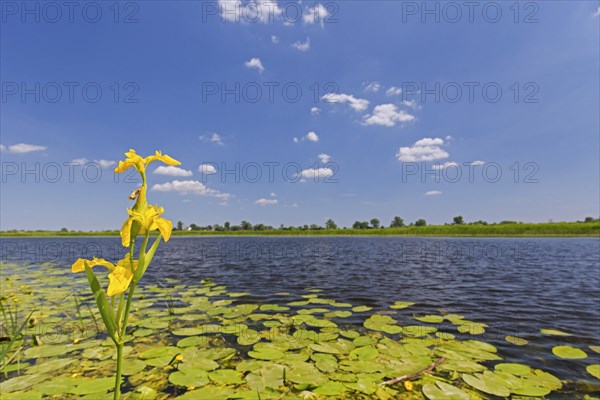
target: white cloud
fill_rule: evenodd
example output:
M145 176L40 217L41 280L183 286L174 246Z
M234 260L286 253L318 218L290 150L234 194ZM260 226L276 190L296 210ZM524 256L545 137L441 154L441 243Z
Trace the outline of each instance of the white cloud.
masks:
M172 166L158 166L153 172L154 174L178 177L182 177L191 176L193 175L192 171L186 170L178 167Z
M294 137L293 140L294 143L299 143L306 140L313 142L318 142L319 138L319 136L313 131L309 132L304 136L300 138Z
M199 136L199 139L204 142L208 142L213 143L220 145L224 145L222 138L218 133L214 132L209 134Z
M271 197L275 197L278 195L274 192L271 192L270 195Z
M432 190L434 191L429 191L425 193L425 196L435 196L443 194L441 193L443 192L436 190Z
M279 43L279 39L276 35L272 35L271 38L272 43L275 44Z
M444 138L449 141L451 140L454 140L454 137L450 135L448 135Z
M402 91L401 88L400 88L393 86L388 89L387 89L385 94L388 96L395 96L399 95Z
M209 164L202 164L198 166L198 171L204 174L208 175L217 173L217 169L213 165Z
M296 203L293 203L292 206L293 208L297 208L300 206Z
M327 163L328 163L331 157L331 156L325 153L322 153L318 155L318 157L322 163L326 164Z
M319 115L319 114L321 110L320 108L316 107L312 107L310 111L311 113L311 115Z
M435 170L442 170L448 168L455 167L459 167L459 164L456 162L445 162L447 163L441 164L437 163L431 167Z
M304 24L313 24L320 23L321 27L324 27L324 23L325 19L329 14L325 7L322 4L318 3L313 6L314 7L309 7L303 17Z
M594 12L593 17L599 17L600 15L600 6L599 6L595 13Z
M417 104L416 101L412 100L405 100L401 103L405 106L415 109L417 108Z
M358 112L365 111L369 105L369 101L365 99L356 98L352 95L344 94L331 93L322 97L323 100L328 103L348 103L351 108Z
M4 145L0 144L0 152L4 152L6 151L6 147Z
M245 62L245 66L248 68L253 68L257 69L260 73L264 72L265 69L260 59L258 58L253 58L250 60Z
M174 180L174 181L161 184L154 184L151 189L152 191L167 192L178 192L182 194L191 193L200 196L213 197L227 200L231 195L228 193L219 192L218 190L208 188L202 183L198 181L188 180L184 181Z
M480 160L478 160L471 162L470 165L473 166L480 166L485 164L485 162Z
M293 47L300 51L308 51L310 48L310 38L307 37L305 42L298 41L291 45Z
M448 158L449 154L439 146L445 145L443 139L439 138L424 138L414 143L414 146L406 147L400 147L398 152L396 155L399 161L409 162L422 161L432 161L440 159Z
M414 116L402 110L398 110L395 104L384 104L378 105L373 109L373 114L364 116L364 125L379 125L391 127L396 125L397 122L408 122L414 120Z
M79 158L71 160L71 164L72 163L76 165L84 165L90 161L87 158L83 157L81 158Z
M116 165L116 162L111 160L107 160L102 159L98 160L94 160L95 163L99 164L100 167L103 168L107 169L112 168Z
M309 132L308 132L306 136L307 140L311 141L312 142L318 142L319 138L317 134L313 131Z
M276 199L268 199L263 198L256 200L255 203L262 206L270 205L274 205L278 204L278 200Z
M20 144L11 145L7 147L3 146L2 151L7 151L10 153L21 154L39 151L43 151L47 149L47 146L35 145L22 143L18 143Z
M328 168L318 168L314 169L308 169L301 171L300 176L304 179L312 179L317 180L320 178L326 178L332 176L333 176L333 170L332 170Z
M380 83L376 82L372 82L368 84L367 84L365 88L365 91L370 92L378 92L381 87Z

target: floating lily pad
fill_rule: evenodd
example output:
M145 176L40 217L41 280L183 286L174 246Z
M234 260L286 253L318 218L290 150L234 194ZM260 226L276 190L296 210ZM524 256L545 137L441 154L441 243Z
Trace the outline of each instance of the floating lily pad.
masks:
M115 378L111 377L106 378L99 378L86 380L77 385L70 393L81 395L92 394L96 394L103 393L107 392L114 387L115 383Z
M242 377L241 373L235 370L227 369L220 369L215 371L208 374L210 380L220 385L233 384L239 384L243 383Z
M587 357L587 354L583 350L569 346L555 346L552 350L553 354L561 358L568 359L582 359Z
M430 383L425 384L422 389L424 395L430 400L469 400L470 396L462 390L452 385L439 381L434 384Z
M586 371L593 376L598 379L600 379L600 364L591 364L593 365L589 365L586 367Z
M175 385L187 387L200 387L208 384L210 381L208 377L208 373L206 371L199 369L188 369L187 372L179 371L172 372L169 376L169 381Z
M360 312L366 312L372 310L372 307L366 306L357 306L352 308L352 311L355 312L359 313Z
M443 322L444 321L444 317L443 316L435 315L427 315L423 316L415 317L413 318L421 322L428 323L438 324Z
M513 336L506 336L505 339L508 342L515 345L522 346L528 344L528 341L525 339L519 337Z
M512 374L517 375L526 375L531 372L531 368L527 365L514 363L501 363L494 366L495 370Z
M319 386L311 392L326 396L336 396L348 391L348 389L343 383L339 382L329 381L323 385Z
M248 355L253 358L263 360L275 360L280 359L284 357L284 353L281 351L274 349L270 349L264 348L266 349L261 349L257 351L250 351L249 350Z
M570 334L559 330L553 329L541 329L540 332L541 333L545 335L558 336L573 336Z
M416 303L410 302L402 302L398 301L396 302L389 307L392 309L403 309L411 306L415 304Z

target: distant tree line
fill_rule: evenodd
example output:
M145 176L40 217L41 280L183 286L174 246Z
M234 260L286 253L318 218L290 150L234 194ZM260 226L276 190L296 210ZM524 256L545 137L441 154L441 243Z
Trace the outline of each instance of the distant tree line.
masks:
M270 230L291 231L296 231L348 229L345 227L339 228L333 219L328 219L323 226L315 224L308 225L288 226L281 224L278 228L260 223L253 224L245 220L237 225L233 225L229 222L226 222L222 225L216 224L212 225L202 226L192 223L185 227L183 221L178 221L174 230L183 231L183 230L194 231L266 231ZM524 222L505 220L505 221L489 223L481 220L466 223L463 217L459 215L453 218L452 222L444 225L497 225L522 223ZM400 216L395 216L389 224L389 228L399 228L415 226L416 227L427 226L426 219L419 219L406 225L404 221ZM382 229L386 228L378 218L373 218L369 221L355 221L352 226L352 229ZM585 223L596 222L600 220L592 217L586 217L584 221L576 221Z

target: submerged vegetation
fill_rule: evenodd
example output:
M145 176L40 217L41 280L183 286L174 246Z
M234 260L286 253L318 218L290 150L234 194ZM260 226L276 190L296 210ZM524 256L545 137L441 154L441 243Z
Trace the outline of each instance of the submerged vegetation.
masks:
M380 310L364 304L351 304L326 297L318 288L307 288L303 294L276 293L277 302L262 302L247 292L233 292L209 279L199 282L184 282L167 278L163 283L137 287L135 309L124 337L123 397L129 399L451 399L537 398L560 393L572 398L599 391L600 366L596 362L600 346L587 346L570 340L572 333L547 327L536 334L503 337L504 345L537 358L541 355L570 365L580 378L576 381L568 380L545 369L543 362L527 365L512 360L503 349L485 340L492 327L464 316L436 310L416 314L410 301L397 301ZM109 399L113 397L115 365L113 347L107 331L100 328L88 306L96 301L78 280L69 284L67 268L57 264L34 265L1 264L3 294L17 298L24 311L36 309L23 334L19 368L15 357L10 363L0 385L2 399ZM73 293L78 293L79 308L73 309ZM25 293L20 287L30 282L32 287Z

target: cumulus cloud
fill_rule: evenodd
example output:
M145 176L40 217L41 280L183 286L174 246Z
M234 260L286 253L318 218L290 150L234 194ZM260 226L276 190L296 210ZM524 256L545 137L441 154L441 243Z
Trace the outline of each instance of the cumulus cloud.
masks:
M435 190L431 190L433 191L429 191L425 193L425 196L434 196L441 195L442 193L441 191Z
M442 170L448 168L455 167L459 167L459 164L456 162L445 162L447 163L440 164L436 164L431 167L435 170Z
M103 168L107 169L112 168L117 164L115 161L109 160L99 159L101 160L94 160L94 162L98 164L101 168Z
M278 195L274 192L271 192L270 195L271 197L275 197Z
M204 142L208 142L213 143L220 145L224 145L222 138L218 133L214 132L209 134L199 136L199 139Z
M307 140L313 142L317 142L319 141L319 137L314 131L310 131L304 136L300 138L294 137L293 140L294 143L298 143Z
M399 122L410 122L416 118L403 110L399 110L396 105L389 103L391 104L382 104L375 107L372 114L364 116L364 125L379 125L391 127L396 125Z
M248 68L253 69L251 68L257 69L260 73L264 72L265 69L260 59L258 58L253 58L250 60L245 62L245 66Z
M399 161L407 162L426 161L434 161L440 159L448 158L449 154L445 150L440 147L444 145L444 140L440 138L423 138L410 147L400 147L398 152L396 155Z
M279 43L279 39L276 35L272 35L271 38L272 43L275 44Z
M77 165L83 165L89 162L90 161L86 158L84 157L80 158L79 158L71 160L71 163Z
M417 108L417 104L416 101L412 100L405 100L401 103L405 106L415 109Z
M325 178L333 176L333 170L329 168L315 168L311 169L308 169L301 171L300 176L304 179L312 179L317 180L321 178Z
M310 111L311 113L311 115L319 115L319 114L321 110L320 108L316 107L312 107Z
M318 3L311 7L308 8L303 16L303 22L306 24L319 24L324 28L324 22L329 13L325 7L322 4Z
M393 86L387 89L385 94L388 96L396 96L400 94L401 94L402 89L394 86Z
M278 200L276 199L268 199L263 198L256 200L255 203L262 206L270 205L274 205L278 204Z
M480 166L485 164L485 162L480 160L478 160L471 162L470 165L473 166Z
M161 192L177 192L183 194L191 193L200 196L213 197L225 200L228 200L231 195L228 193L224 193L214 189L209 188L199 181L189 180L182 181L174 180L174 181L161 184L156 184L152 186L151 190Z
M381 87L380 83L376 82L371 82L366 85L365 90L367 92L378 92Z
M0 152L5 152L7 150L5 146L1 144L0 145Z
M322 153L318 155L318 157L322 163L326 164L327 163L328 163L331 157L331 156L325 153Z
M200 166L199 164L198 170L200 173L208 175L217 173L217 171L216 167L210 164L201 164Z
M356 98L352 95L345 94L341 93L340 94L334 93L330 93L322 97L323 101L329 103L348 103L351 108L358 112L362 112L366 110L369 105L369 101L365 99Z
M310 38L307 37L305 42L298 41L291 45L293 47L300 51L308 51L310 48Z
M153 172L154 174L178 177L182 177L191 176L193 175L192 171L186 170L178 167L172 166L158 166Z
M599 17L600 15L600 6L599 6L595 13L594 12L593 17Z
M20 144L11 145L7 147L1 144L0 150L3 152L7 152L17 154L21 154L40 151L45 151L47 148L47 146L35 145L31 144L19 143Z

